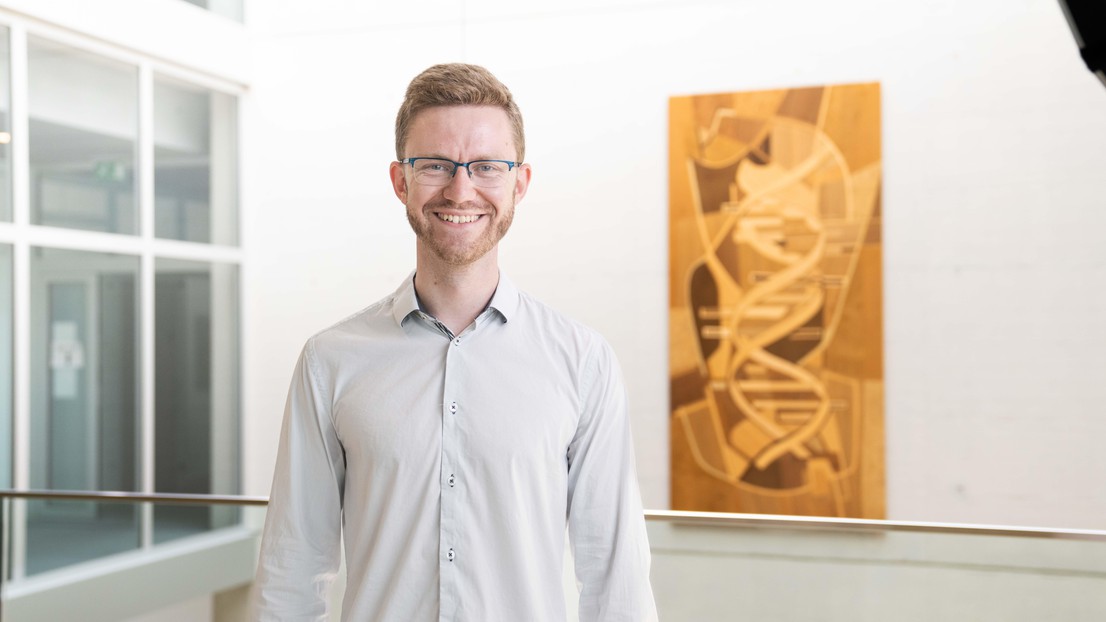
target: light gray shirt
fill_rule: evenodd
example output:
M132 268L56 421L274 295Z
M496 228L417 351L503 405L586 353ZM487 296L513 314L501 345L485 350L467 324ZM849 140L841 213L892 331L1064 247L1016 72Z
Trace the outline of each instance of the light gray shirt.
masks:
M308 339L297 366L288 396L252 609L257 620L325 620L325 596L338 565L343 530L348 580L341 619L351 621L562 621L566 617L561 575L566 521L580 590L580 620L640 622L657 618L649 578L650 556L636 476L624 388L612 349L596 332L570 320L523 293L503 275L488 308L458 336L419 308L411 277L392 295Z

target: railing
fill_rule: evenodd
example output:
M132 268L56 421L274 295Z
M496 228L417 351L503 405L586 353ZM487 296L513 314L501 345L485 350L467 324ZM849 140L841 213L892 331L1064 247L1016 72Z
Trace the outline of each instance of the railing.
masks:
M670 522L674 524L782 529L805 529L868 533L903 532L1058 539L1063 540L1085 540L1106 542L1106 530L1098 530L964 524L954 523L901 521L801 516L654 510L645 510L645 520Z
M0 498L109 502L140 503L144 502L172 504L259 506L267 506L268 498L255 496L166 493L147 493L104 491L65 491L43 490L20 490L0 489Z
M967 524L936 522L900 521L825 517L661 510L645 510L644 516L647 521L658 521L685 525L780 529L805 529L871 533L876 532L906 532L1041 538L1068 540L1106 541L1106 530L1100 530ZM254 506L267 506L269 498L260 496L122 492L110 491L69 491L0 489L0 498L140 503Z
M201 608L214 609L213 594L228 594L244 605L246 589L255 572L258 540L266 498L234 495L0 489L3 529L0 538L3 564L0 618L5 622L28 622L42 620L80 620L88 622L117 622L143 616L184 603L199 603L201 610L176 611L174 619L209 619ZM220 619L245 620L244 614L221 615Z
M895 620L899 622L972 619L1031 620L1106 620L1106 530L1070 529L812 517L646 510L653 558L652 584L662 620L699 622L751 619L795 621ZM243 620L247 587L255 569L257 545L266 497L82 491L0 490L0 503L4 505L5 538L12 538L11 518L25 515L27 503L135 504L134 515L149 514L154 506L175 505L210 507L213 516L223 512L213 506L239 506L247 518L233 525L179 540L143 544L124 553L6 582L0 614L5 622L48 619L76 619L114 622L137 615L135 601L146 603L148 612L177 603L157 590L189 586L192 595L177 600L205 596L220 620ZM571 612L576 589L570 563L566 564L565 593Z

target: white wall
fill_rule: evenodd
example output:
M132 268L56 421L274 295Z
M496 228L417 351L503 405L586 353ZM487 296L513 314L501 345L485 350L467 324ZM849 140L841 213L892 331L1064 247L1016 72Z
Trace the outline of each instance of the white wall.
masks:
M1102 528L1106 509L1103 405L1106 401L1106 186L1106 90L1083 66L1058 5L1052 0L890 3L876 0L751 2L696 1L429 2L412 11L400 5L286 0L249 6L256 46L247 131L248 325L246 493L267 494L286 385L299 348L310 334L389 293L413 266L413 237L387 182L394 115L408 80L432 62L465 61L485 64L513 90L525 114L534 181L504 244L501 262L523 288L606 334L621 357L630 390L642 487L648 507L668 506L667 315L667 97L677 95L879 80L883 88L885 305L888 511L890 518Z
M976 535L896 532L884 533L852 533L817 530L740 529L662 524L649 525L653 559L652 583L661 619L679 622L754 620L808 622L929 622L933 621L1078 622L1106 619L1106 543Z

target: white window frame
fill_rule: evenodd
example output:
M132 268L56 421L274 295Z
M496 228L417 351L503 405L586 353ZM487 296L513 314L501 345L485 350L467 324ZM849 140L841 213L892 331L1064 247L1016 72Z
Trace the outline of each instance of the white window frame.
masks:
M0 243L12 245L13 327L12 484L15 489L30 488L31 357L31 294L30 249L36 247L124 254L139 257L139 334L138 357L140 401L139 428L141 463L139 492L154 493L155 445L154 296L155 260L165 258L238 265L239 277L237 320L239 327L244 326L243 286L246 272L241 181L242 143L242 101L247 90L243 84L110 44L94 38L27 17L0 11L0 26L9 30L12 222L0 222ZM137 67L138 85L138 200L139 230L137 235L95 232L35 225L30 222L29 185L28 37L42 38L78 50ZM236 97L236 151L238 244L234 246L158 239L154 236L154 134L153 95L155 76L163 76ZM12 582L26 578L26 501L12 499L9 517L10 567ZM143 503L140 514L140 551L153 549L153 504ZM244 354L242 329L238 336L239 386L243 384ZM244 392L239 391L239 430L242 425ZM239 468L243 457L243 437L237 435ZM80 563L85 569L101 560Z

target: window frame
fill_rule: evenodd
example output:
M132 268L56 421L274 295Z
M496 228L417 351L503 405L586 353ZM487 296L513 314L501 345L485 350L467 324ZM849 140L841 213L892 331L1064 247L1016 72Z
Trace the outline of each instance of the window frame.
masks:
M139 403L138 428L140 462L138 492L155 494L154 309L154 287L157 259L175 259L237 266L238 280L235 320L238 326L237 467L241 473L243 452L244 374L244 283L248 272L244 242L242 185L243 105L246 85L32 19L0 11L0 28L8 29L10 118L11 222L0 222L0 243L12 246L12 325L11 484L14 489L28 489L31 479L31 390L32 386L31 299L31 248L39 247L131 255L139 259L138 299L138 333ZM31 224L29 162L28 37L41 39L137 68L138 96L137 160L136 164L138 227L137 234L106 233ZM154 82L160 76L234 97L236 149L233 155L237 240L233 245L160 239L155 236L154 191ZM10 577L14 582L26 578L26 544L27 514L25 501L13 501L9 512ZM154 504L143 503L140 512L140 552L154 548ZM97 564L101 559L79 564Z

